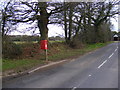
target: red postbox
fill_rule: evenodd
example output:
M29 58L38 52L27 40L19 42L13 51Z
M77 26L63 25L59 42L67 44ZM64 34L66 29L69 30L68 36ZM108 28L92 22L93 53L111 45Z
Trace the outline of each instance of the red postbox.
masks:
M48 49L47 45L48 41L46 40L41 40L40 45L41 49Z

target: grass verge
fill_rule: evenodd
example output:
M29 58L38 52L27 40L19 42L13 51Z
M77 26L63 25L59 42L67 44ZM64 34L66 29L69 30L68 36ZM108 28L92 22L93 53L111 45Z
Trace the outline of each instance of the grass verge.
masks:
M58 48L60 49L59 51L59 52L53 54L48 56L48 59L51 61L55 61L65 59L74 58L78 56L82 55L86 53L94 50L98 48L100 48L110 43L111 43L113 42L109 42L107 43L103 43L89 44L85 46L85 47L81 49L77 49L67 48L60 46L61 47L59 48L59 46L56 48ZM20 72L28 69L38 65L42 65L46 63L45 62L44 60L35 60L31 59L33 60L29 59L17 60L4 60L3 58L2 63L3 61L2 65L3 64L2 66L3 72L13 70L15 72ZM49 51L50 54L52 51Z
M21 72L22 71L30 68L36 65L43 64L44 64L44 62L40 60L29 60L25 59L27 60L23 59L25 60L2 60L3 64L2 62L3 66L2 64L2 70L4 71L9 70L13 70L17 72Z
M49 60L53 61L65 59L73 58L77 57L86 53L94 50L102 47L107 45L108 44L112 43L113 42L109 42L105 43L101 43L91 44L87 44L84 48L78 49L65 49L65 48L58 53L57 53L53 55L49 56Z

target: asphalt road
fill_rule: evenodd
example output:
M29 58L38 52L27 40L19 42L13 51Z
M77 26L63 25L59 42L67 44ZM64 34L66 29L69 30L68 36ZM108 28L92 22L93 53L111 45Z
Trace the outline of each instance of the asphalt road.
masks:
M113 43L104 47L80 57L80 58L73 60L64 64L48 70L42 71L37 71L28 75L23 76L16 78L15 78L4 83L3 84L3 88L72 88L72 90L74 90L77 88L118 88L118 48L118 43Z

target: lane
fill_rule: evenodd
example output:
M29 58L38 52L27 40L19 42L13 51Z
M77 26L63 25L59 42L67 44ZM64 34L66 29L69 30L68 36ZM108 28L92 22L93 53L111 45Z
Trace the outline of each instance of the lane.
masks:
M118 58L117 46L118 46L117 43L113 43L111 44L106 46L93 52L91 52L77 59L70 62L54 68L44 71L40 72L38 71L34 73L17 78L8 81L4 81L3 79L3 87L6 88L75 88L75 89L79 87L80 88L84 88L89 87L87 88L93 87L91 88L97 87L101 88L104 87L111 88L118 87L118 75ZM101 64L106 60L107 60L102 66ZM113 56L112 54L116 49L116 51ZM103 82L106 82L105 86L104 84L103 86ZM112 83L109 82L114 82L114 84ZM106 59L110 58L109 59L109 60ZM101 68L98 68L99 67Z
M83 82L85 83L83 83L77 87L80 88L118 88L118 51L116 51L112 56L112 57L108 59L106 63L94 73L93 74L90 78L85 81Z

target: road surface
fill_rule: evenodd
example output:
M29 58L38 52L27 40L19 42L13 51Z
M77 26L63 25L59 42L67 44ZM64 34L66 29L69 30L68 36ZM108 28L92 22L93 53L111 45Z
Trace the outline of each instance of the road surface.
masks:
M28 75L23 76L16 78L15 78L4 83L3 84L3 88L70 88L73 90L74 90L77 88L118 88L118 48L118 43L113 43L104 47L80 57L77 59L71 61L64 64L48 70L42 71L37 71Z

